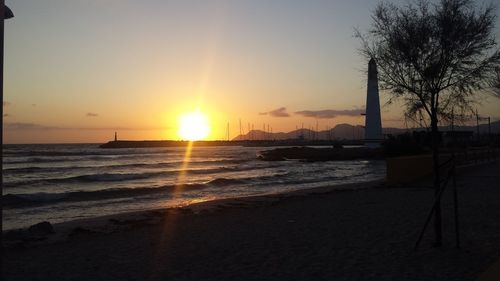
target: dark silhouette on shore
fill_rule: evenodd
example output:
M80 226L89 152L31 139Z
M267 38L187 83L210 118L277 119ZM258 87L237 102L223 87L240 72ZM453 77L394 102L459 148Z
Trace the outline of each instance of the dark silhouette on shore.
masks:
M441 206L439 199L441 192L442 178L440 174L440 135L439 124L444 120L460 120L472 112L473 106L479 101L478 96L491 89L491 81L496 78L496 71L500 65L500 49L496 46L495 29L495 8L492 4L482 9L478 9L472 0L443 0L436 4L426 1L416 1L401 7L393 4L385 3L379 4L374 11L372 27L366 35L357 34L362 42L361 52L367 59L374 59L379 67L379 80L381 89L386 90L391 96L390 102L398 100L403 103L406 117L416 120L429 119L432 138L435 197L437 201L435 209L435 242L438 247L442 244Z
M307 129L300 129L284 133L271 133L258 130L251 131L246 134L237 136L231 140L195 141L195 146L298 146L332 146L336 144L347 145L363 145L364 128L361 126L355 126L347 124L340 124L329 130L319 131L315 131ZM141 141L129 140L118 140L116 132L115 139L106 143L101 145L102 148L129 148L152 147L183 147L188 145L190 141L158 140L145 140ZM481 124L478 126L455 126L454 130L457 132L473 132L472 138L477 139L478 137L476 132L479 132L481 138L487 138L488 133L491 133L493 139L497 138L496 134L500 133L500 121L496 121L489 124ZM411 130L399 128L382 128L387 140L391 136L395 136L405 134L412 131L421 132L426 132L428 128L415 128ZM444 132L450 130L449 126L444 126L439 129Z

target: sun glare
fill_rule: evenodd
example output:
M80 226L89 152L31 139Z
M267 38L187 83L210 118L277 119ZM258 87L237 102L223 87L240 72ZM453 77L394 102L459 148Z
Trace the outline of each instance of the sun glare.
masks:
M204 114L199 111L193 111L195 112L184 113L180 118L178 135L184 140L194 141L198 140L202 140L206 138L209 134L210 130L208 119Z

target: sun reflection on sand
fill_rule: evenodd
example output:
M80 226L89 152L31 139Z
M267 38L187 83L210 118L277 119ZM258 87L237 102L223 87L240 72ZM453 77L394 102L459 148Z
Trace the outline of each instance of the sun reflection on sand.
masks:
M157 237L158 241L158 246L155 254L156 260L161 260L165 250L168 250L168 246L170 241L175 234L174 232L175 226L179 216L178 212L172 211L167 210L163 218L163 223L161 224L161 228L160 235ZM186 148L178 177L177 177L174 189L172 192L172 199L174 200L180 197L185 185L187 175L187 171L190 162L192 150L194 145L194 141L189 141ZM157 268L153 268L149 271L152 276L157 273Z

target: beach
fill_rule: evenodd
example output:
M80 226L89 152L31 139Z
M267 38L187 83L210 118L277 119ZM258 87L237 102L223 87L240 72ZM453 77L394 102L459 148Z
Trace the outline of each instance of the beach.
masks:
M39 241L29 241L6 244L4 251L4 276L6 280L474 280L500 257L500 180L499 175L500 165L496 163L460 170L458 181L461 248L455 249L452 196L450 190L446 191L443 199L444 245L440 248L433 248L432 229L428 229L418 250L412 249L432 204L433 192L428 182L424 181L401 187L386 187L382 181L356 183L343 190L324 188L294 191L288 193L206 202L182 208L164 209L62 223L54 226L56 232Z

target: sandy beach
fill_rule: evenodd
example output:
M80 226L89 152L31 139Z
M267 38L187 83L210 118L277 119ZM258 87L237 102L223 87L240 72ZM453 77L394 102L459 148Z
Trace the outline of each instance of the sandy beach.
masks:
M461 249L455 249L452 196L450 189L445 192L443 202L444 234L444 247L432 248L432 228L428 230L417 252L413 247L432 203L433 191L427 181L396 188L385 187L382 181L355 185L359 189L336 191L326 188L274 195L243 198L203 203L179 209L160 210L104 217L92 220L76 221L54 225L56 233L31 241L6 240L4 252L4 280L474 280L500 257L500 163L462 169L458 180L461 228Z

